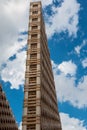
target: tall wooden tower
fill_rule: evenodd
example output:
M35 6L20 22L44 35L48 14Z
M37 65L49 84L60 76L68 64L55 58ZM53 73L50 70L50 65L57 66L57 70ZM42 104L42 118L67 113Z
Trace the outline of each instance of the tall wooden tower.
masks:
M47 39L45 31L45 27L42 12L42 7L41 2L31 2L30 5L29 27L28 38L28 48L27 53L26 68L25 77L24 96L24 107L22 125L22 130L62 130L61 127L60 119L58 111L57 102L56 92L55 87L54 79L53 75L51 62L50 60L50 56L47 43Z

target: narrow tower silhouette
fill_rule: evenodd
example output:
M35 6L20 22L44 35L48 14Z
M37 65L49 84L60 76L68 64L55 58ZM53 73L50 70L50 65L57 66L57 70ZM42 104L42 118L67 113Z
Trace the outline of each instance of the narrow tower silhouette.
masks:
M24 107L22 125L22 130L62 130L61 127L60 119L57 106L57 100L55 86L54 79L53 75L51 62L50 60L50 56L47 43L47 39L45 31L45 27L43 18L42 13L42 7L41 2L31 2L30 5L29 27L28 40L28 48L27 53L26 68L25 77L24 96Z

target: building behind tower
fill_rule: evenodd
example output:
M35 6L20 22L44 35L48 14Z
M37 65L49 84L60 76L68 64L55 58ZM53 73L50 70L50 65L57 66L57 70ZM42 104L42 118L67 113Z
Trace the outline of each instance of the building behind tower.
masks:
M8 102L6 99L5 93L3 91L1 85L0 86L0 130L18 130L18 126L17 125L13 115Z
M47 39L45 31L45 27L43 18L42 13L42 7L41 2L31 2L30 5L29 27L28 38L28 45L26 65L25 79L24 94L24 106L23 115L22 126L22 130L62 130L61 126L60 117L58 112L57 101L55 86L54 79L53 75L51 62L50 60L50 56L47 43Z

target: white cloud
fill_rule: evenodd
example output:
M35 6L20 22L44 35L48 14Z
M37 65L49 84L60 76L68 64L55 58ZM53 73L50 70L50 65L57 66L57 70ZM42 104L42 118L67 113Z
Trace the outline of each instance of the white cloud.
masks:
M0 40L0 62L1 64L6 61L9 57L15 53L16 53L15 49L15 45L17 49L16 50L20 48L21 46L22 45L17 42L16 42L18 38L18 35L21 30L27 30L28 22L28 2L24 0L3 0L3 1L1 0L0 3L0 8L2 11L2 13L0 13Z
M75 48L75 52L79 55L80 55L80 52L83 47L87 44L87 40L85 40L87 39L83 40L82 44L80 46L76 46Z
M67 101L71 104L76 107L81 108L87 107L87 98L83 98L86 97L87 93L87 76L83 76L83 77L79 82L77 86L76 87L75 82L76 78L74 77L69 77L63 72L59 74L57 72L59 69L59 65L56 64L55 66L57 67L53 67L54 75L55 82L57 94L58 99L60 102L64 102Z
M58 67L58 70L59 68L62 73L63 71L65 75L70 74L71 76L75 75L77 67L72 61L68 61L68 62L65 61L61 63Z
M83 67L86 68L87 66L87 58L85 58L82 62Z
M26 52L24 51L21 52L16 54L16 59L12 61L7 61L7 65L1 72L2 79L6 82L9 81L10 82L12 86L11 85L12 90L14 88L18 89L20 87L18 86L24 84L24 80L25 68L24 70L25 66L25 62Z
M2 78L2 80L7 81L8 81L12 84L11 88L15 88L18 89L20 85L24 83L24 77L25 59L26 53L24 51L20 53L18 53L18 51L26 46L27 40L27 36L22 36L18 34L22 31L26 31L28 27L28 18L29 6L29 2L24 0L1 0L0 3L0 8L2 11L2 13L0 13L0 30L1 28L0 35L0 64L0 74ZM14 61L8 61L8 58L14 55L15 53L17 57ZM2 70L1 71L2 67L1 67L3 63L5 63L8 65ZM24 40L20 42L17 41L18 38L22 38Z
M72 117L72 118L67 114L63 113L60 113L62 125L62 130L86 130L86 127L84 125L84 121L79 120L79 119Z
M47 26L47 32L49 37L51 37L54 33L58 32L56 33L64 32L68 31L69 36L73 36L72 35L76 37L78 29L79 18L78 13L80 9L80 4L76 1L78 0L71 0L67 1L69 0L64 0L61 5L60 7L55 7L51 8L54 10L51 10L55 13L51 16L50 15L48 21L49 19L49 21L46 26ZM50 22L51 24L48 23Z

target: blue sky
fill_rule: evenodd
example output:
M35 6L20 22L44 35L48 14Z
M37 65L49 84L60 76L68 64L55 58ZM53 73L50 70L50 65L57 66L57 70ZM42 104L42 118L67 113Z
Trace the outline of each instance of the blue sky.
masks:
M43 6L43 13L45 21L46 28L46 32L48 37L48 43L54 76L58 100L58 107L60 114L62 125L63 130L87 130L87 97L86 99L87 91L87 32L87 25L86 27L87 19L87 1L83 0L47 0L49 1L42 0ZM24 93L23 95L25 65L26 57L26 50L27 38L29 7L29 0L16 0L6 1L4 0L0 2L0 9L2 10L2 14L0 14L0 45L0 81L6 94L6 95L19 126L21 130L21 126L23 106L23 99Z

